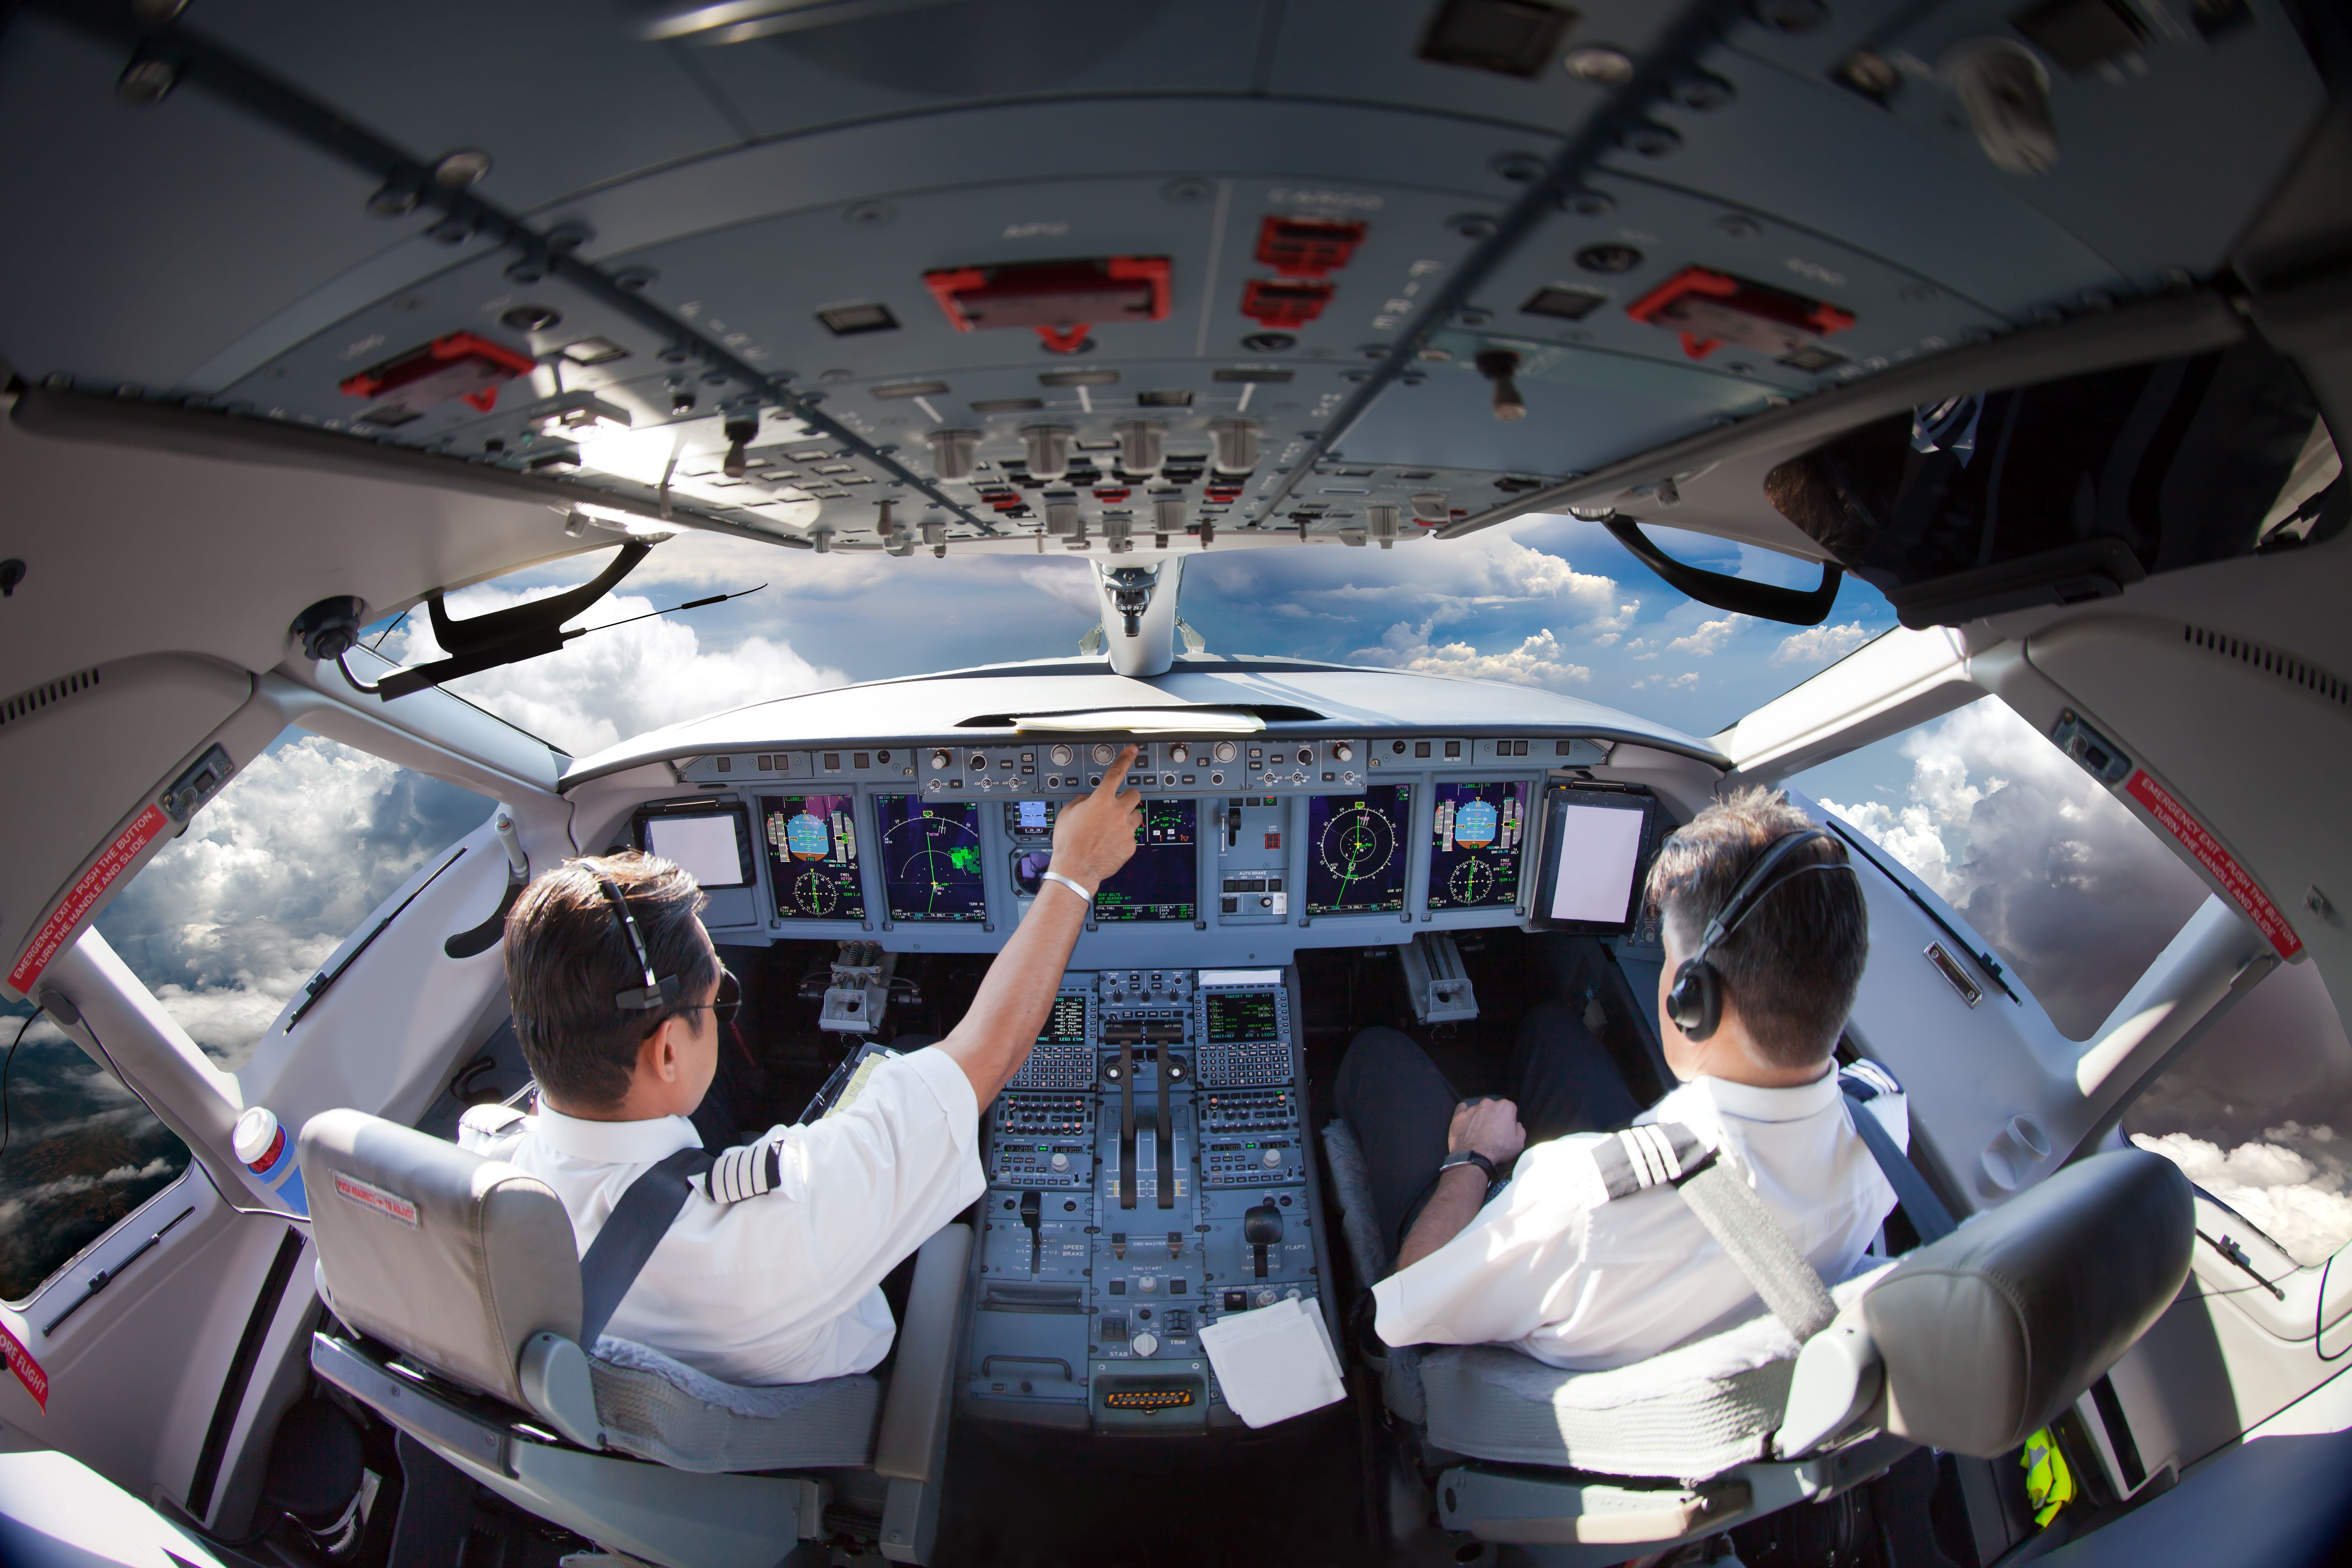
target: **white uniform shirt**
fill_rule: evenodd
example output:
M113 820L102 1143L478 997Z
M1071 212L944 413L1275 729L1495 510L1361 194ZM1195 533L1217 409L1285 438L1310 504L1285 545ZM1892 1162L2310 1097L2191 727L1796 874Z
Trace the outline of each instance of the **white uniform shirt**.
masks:
M648 1345L722 1381L751 1385L800 1383L870 1370L888 1353L896 1325L878 1286L884 1276L985 1191L978 1153L978 1104L969 1079L946 1053L925 1047L880 1065L849 1109L810 1125L774 1128L759 1142L779 1144L779 1180L772 1191L729 1205L711 1200L698 1183L614 1313L605 1332ZM489 1138L462 1128L460 1145L506 1160L551 1187L565 1206L583 1257L629 1184L662 1158L701 1142L691 1122L681 1116L617 1123L577 1119L541 1107L520 1134Z
M1676 1192L1662 1185L1587 1209L1576 1199L1575 1147L1612 1134L1574 1134L1525 1150L1510 1181L1462 1233L1440 1250L1375 1285L1377 1332L1389 1344L1502 1342L1561 1369L1596 1370L1630 1364L1762 1311L1751 1284ZM1801 1087L1769 1090L1704 1077L1680 1087L1634 1121L1685 1123L1745 1178L1828 1283L1853 1274L1896 1198L1850 1119L1837 1075ZM1883 1092L1868 1103L1900 1146L1907 1147L1907 1108L1901 1092Z

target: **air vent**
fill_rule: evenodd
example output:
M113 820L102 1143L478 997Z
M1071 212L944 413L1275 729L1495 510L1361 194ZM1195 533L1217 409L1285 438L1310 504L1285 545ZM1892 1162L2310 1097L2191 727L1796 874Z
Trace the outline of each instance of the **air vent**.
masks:
M99 668L92 668L40 685L0 702L0 728L16 723L59 701L96 686L100 679Z
M2341 707L2352 708L2352 684L2290 656L2237 637L2192 626L2184 626L2184 640L2194 646L2265 671L2298 686Z

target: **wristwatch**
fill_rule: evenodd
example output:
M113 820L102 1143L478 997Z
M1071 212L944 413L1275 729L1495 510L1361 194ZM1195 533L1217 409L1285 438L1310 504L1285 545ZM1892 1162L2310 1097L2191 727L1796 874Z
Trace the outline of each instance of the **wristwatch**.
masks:
M1465 1165L1475 1165L1485 1173L1486 1194L1491 1196L1499 1181L1497 1170L1493 1161L1474 1150L1465 1150L1449 1153L1441 1163L1437 1172L1440 1177L1448 1170Z

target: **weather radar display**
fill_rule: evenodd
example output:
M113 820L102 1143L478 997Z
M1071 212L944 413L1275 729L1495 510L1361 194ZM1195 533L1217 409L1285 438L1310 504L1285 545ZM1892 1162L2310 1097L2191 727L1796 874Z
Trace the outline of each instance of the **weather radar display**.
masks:
M978 802L935 802L910 795L882 795L877 799L887 897L891 921L982 921L986 912Z
M1490 784L1441 782L1434 785L1432 838L1427 885L1430 910L1512 907L1518 899L1531 786L1526 782Z
M1375 785L1355 795L1315 795L1308 802L1308 866L1307 912L1313 915L1393 912L1403 909L1411 785Z
M787 920L865 920L866 909L858 864L854 797L845 795L761 796L760 806L777 917Z

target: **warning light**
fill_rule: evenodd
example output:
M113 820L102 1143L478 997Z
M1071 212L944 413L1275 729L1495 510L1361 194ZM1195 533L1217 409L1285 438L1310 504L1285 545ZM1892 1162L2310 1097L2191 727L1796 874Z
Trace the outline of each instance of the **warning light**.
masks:
M1286 279L1252 279L1246 283L1240 311L1265 328L1283 329L1300 327L1318 319L1335 292L1330 283Z
M1365 237L1366 225L1357 222L1266 216L1261 224L1255 254L1258 263L1271 267L1286 279L1320 279L1347 266Z
M494 410L500 384L532 372L537 363L531 357L469 331L458 331L394 357L340 383L340 391L355 397L383 400L367 417L377 424L401 424L448 400L460 399L485 414Z
M1854 315L1831 305L1778 288L1691 265L1627 307L1627 314L1637 321L1679 331L1685 353L1694 360L1704 358L1726 341L1786 362L1824 354L1819 340L1853 326Z
M924 274L925 283L958 331L1024 326L1035 329L1051 353L1081 353L1094 323L1153 321L1166 319L1171 304L1170 260L1160 257L1113 257L1108 258L1023 263L934 270Z

